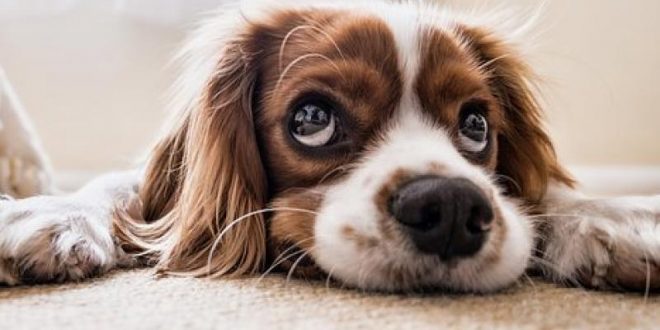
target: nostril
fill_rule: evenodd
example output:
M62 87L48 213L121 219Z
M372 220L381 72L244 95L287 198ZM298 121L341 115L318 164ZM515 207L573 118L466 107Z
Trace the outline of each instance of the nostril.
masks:
M474 206L470 209L468 218L466 222L466 226L469 233L474 234L482 234L491 231L493 217L492 212L489 207L479 206Z
M422 203L418 200L410 200L402 199L401 194L397 194L390 200L390 213L402 224L412 229L423 231L429 230L434 227L441 217L441 212L440 205L430 203L426 204Z
M439 224L443 217L443 212L447 211L443 204L445 196L441 189L445 179L435 177L425 176L407 183L391 195L388 206L390 214L401 224L412 230L423 232L431 230Z

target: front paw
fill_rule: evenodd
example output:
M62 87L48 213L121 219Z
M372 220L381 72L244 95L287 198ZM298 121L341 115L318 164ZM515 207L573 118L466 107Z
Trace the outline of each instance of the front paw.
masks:
M39 197L24 200L0 202L0 283L11 285L26 283L42 283L84 279L108 271L122 258L121 252L115 247L108 226L104 225L95 209L91 207L80 205L62 198L54 197Z
M586 287L604 289L653 290L660 289L660 197L648 197L646 198L626 198L607 200L594 200L584 201L560 210L553 210L557 213L550 224L550 230L546 233L545 246L541 268L555 280L566 281L575 281Z
M576 264L575 272L577 280L583 285L591 288L637 290L660 289L660 245L659 232L655 230L655 238L644 236L643 225L636 228L621 229L613 233L608 233L596 228L589 234L583 236L584 241L583 245L585 249L582 261ZM653 233L652 228L644 228L649 230L649 234ZM559 258L559 264L563 263Z

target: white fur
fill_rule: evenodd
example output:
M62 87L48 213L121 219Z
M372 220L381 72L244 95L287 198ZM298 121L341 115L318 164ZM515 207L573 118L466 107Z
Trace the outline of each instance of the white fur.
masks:
M117 203L127 200L131 194L135 193L139 181L136 171L116 173L101 176L76 193L68 196L41 196L19 200L8 200L0 201L0 282L12 285L19 284L27 280L40 281L54 281L75 280L87 277L91 274L105 272L119 265L131 265L131 260L115 243L111 235L111 225L112 213Z

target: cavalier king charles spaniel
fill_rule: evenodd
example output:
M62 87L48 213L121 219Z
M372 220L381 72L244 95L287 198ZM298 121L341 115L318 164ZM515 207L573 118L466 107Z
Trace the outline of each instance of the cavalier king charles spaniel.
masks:
M10 285L83 279L115 268L149 265L161 274L223 278L278 271L305 278L330 278L349 287L389 292L428 289L441 289L464 292L492 292L516 282L529 268L551 280L594 288L643 290L660 288L660 196L595 199L574 191L574 180L558 162L551 140L543 129L540 106L533 92L534 75L516 47L521 26L496 16L459 13L430 4L350 1L298 2L270 2L224 9L203 23L183 52L184 69L175 85L174 116L140 170L106 175L68 196L44 196L0 202L0 282Z

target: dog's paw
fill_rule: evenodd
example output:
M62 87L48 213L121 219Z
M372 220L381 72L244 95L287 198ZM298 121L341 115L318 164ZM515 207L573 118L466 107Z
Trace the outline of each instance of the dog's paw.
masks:
M656 289L660 288L660 239L654 239L645 238L641 230L646 226L641 225L634 229L622 229L613 233L608 233L598 228L587 234L582 235L584 250L581 262L576 264L575 271L575 278L584 286L603 289L620 289L637 290ZM572 252L567 250L564 258ZM655 236L660 235L656 229ZM562 263L561 256L558 261Z
M10 200L0 201L0 283L11 285L26 283L45 283L84 279L107 271L119 263L126 262L126 255L115 246L106 219L99 219L103 214L93 207L60 197L38 197L22 200Z
M541 268L555 280L564 281L576 281L583 286L602 289L618 289L637 290L660 289L660 197L647 197L643 198L624 198L604 200L586 200L554 210L544 242L543 260L540 264Z

